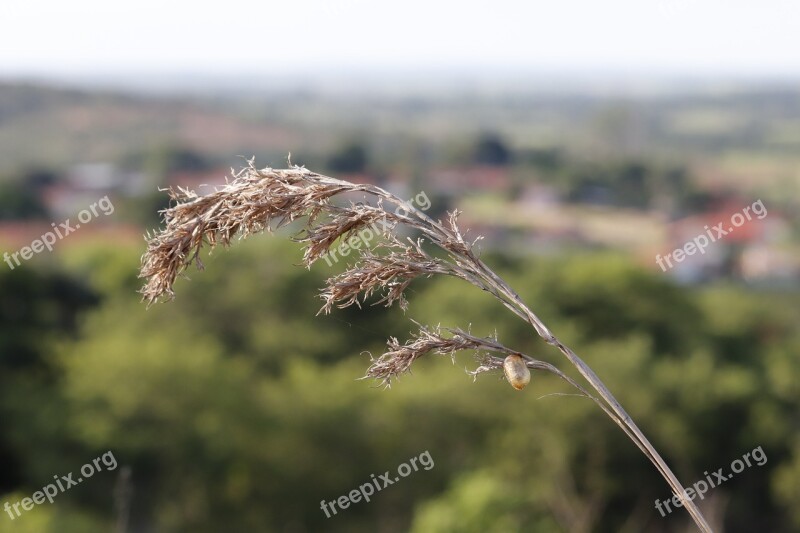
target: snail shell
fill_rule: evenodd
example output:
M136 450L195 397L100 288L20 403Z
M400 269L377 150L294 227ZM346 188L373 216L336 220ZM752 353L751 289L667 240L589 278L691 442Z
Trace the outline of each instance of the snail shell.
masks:
M523 357L517 354L513 354L506 357L503 364L504 373L507 380L516 390L521 390L530 382L531 376L530 372Z

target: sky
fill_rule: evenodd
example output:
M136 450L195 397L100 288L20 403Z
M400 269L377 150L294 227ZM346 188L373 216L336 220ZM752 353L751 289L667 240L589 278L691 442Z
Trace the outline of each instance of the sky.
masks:
M138 73L189 74L244 77L288 73L321 73L337 71L434 73L456 71L482 76L494 71L523 72L542 70L576 73L620 72L665 75L714 75L798 77L800 70L800 2L793 0L568 0L526 1L407 0L391 2L360 0L314 0L194 2L140 0L136 2L110 2L106 0L73 0L66 2L5 2L0 17L0 76L96 76Z

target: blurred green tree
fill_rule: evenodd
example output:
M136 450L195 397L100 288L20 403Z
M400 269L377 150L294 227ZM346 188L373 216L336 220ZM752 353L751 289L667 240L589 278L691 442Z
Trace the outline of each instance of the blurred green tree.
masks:
M66 249L57 275L96 296L86 302L33 269L1 273L3 351L0 396L8 457L1 470L14 494L32 494L56 474L70 472L107 449L133 471L133 529L164 531L401 531L681 531L684 516L661 518L652 503L670 494L656 471L594 405L548 375L535 374L525 395L510 389L499 376L483 375L475 382L460 369L476 367L469 354L423 360L388 392L356 380L370 360L363 350L380 353L386 335L407 336L411 327L400 314L372 306L314 319L321 280L344 266L319 263L310 271L299 268L300 248L282 240L257 237L205 259L206 271L190 283L179 281L177 300L145 310L135 293L137 247L86 245ZM583 254L553 259L488 259L564 340L585 356L659 446L680 477L691 483L761 444L770 461L744 471L709 495L723 509L725 531L794 530L799 427L791 422L797 410L800 337L796 294L769 295L724 286L695 292L675 286L615 255ZM472 327L473 334L497 333L509 345L549 360L552 352L517 319L498 320L503 308L481 291L466 291L453 279L417 283L410 293L409 317L446 326ZM37 508L19 520L20 527L104 532L113 519L111 491L119 472L109 472L62 495L53 507ZM320 508L320 499L331 501L427 449L436 464L430 471L421 470L328 519ZM13 355L24 348L32 359L23 366ZM33 372L32 360L48 371L50 379Z
M356 141L352 141L339 148L330 155L327 161L327 168L334 172L338 173L353 174L362 173L366 170L368 163L368 155L367 150L363 143Z
M478 138L473 149L473 162L480 165L495 166L508 166L512 161L512 152L505 142L499 135L491 133L485 133Z

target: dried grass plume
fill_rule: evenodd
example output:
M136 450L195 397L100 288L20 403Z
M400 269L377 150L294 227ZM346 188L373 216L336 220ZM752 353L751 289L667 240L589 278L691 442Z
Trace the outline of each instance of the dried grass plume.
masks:
M559 351L587 383L582 385L554 365L505 347L494 337L477 337L463 330L420 326L419 333L405 344L391 338L385 353L373 361L365 375L387 385L402 374L408 372L415 361L429 353L452 356L459 351L468 350L476 352L480 363L473 376L502 369L504 358L511 355L523 357L526 367L554 375L597 404L631 439L661 473L701 531L710 532L710 528L693 501L686 497L683 487L662 458L600 379L572 350L560 342L505 281L492 271L474 251L474 242L467 240L458 225L458 212L450 213L446 221L434 220L412 205L377 186L352 183L322 175L296 165L286 169L257 168L252 160L224 186L204 196L185 189L169 190L174 205L163 212L165 225L161 231L148 236L148 247L142 258L140 277L146 280L141 292L147 304L174 297L173 284L192 262L202 269L200 254L203 247L229 246L235 239L278 228L296 220L305 220L305 227L294 239L305 245L303 263L308 267L327 254L334 245L377 223L387 229L379 246L359 248L355 263L340 274L329 278L320 294L323 304L320 312L329 313L336 307L359 306L374 293L381 296L376 303L405 305L404 292L416 278L447 274L462 279L490 294L534 329L544 342ZM345 193L361 193L374 200L373 205L340 201ZM395 229L402 225L416 236L401 238Z

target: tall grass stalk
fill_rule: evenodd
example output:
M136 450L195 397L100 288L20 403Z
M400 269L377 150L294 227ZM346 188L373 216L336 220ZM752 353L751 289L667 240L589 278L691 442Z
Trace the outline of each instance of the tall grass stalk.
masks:
M140 277L147 279L141 293L148 304L174 297L173 286L176 279L192 263L203 269L199 254L203 246L228 246L237 238L275 229L298 219L306 218L305 228L294 238L305 245L303 264L308 267L327 254L337 242L346 242L360 231L382 221L385 230L382 241L374 247L359 247L356 261L343 272L328 279L321 293L323 304L320 312L329 313L335 307L358 306L374 293L381 296L377 303L406 305L404 291L414 279L440 274L459 278L491 294L513 313L528 323L543 340L562 354L578 372L589 386L582 385L553 365L504 346L494 337L480 338L460 329L420 327L420 332L403 345L395 338L389 339L387 351L372 362L365 375L389 385L400 374L408 371L415 360L429 353L451 355L460 350L478 350L481 364L472 375L503 368L503 356L522 356L529 368L552 373L595 402L632 440L659 471L702 532L713 531L664 460L593 370L574 352L557 338L509 285L489 268L474 251L474 243L467 240L458 225L458 211L451 212L446 221L434 220L409 203L377 186L353 183L321 175L296 165L286 169L257 169L252 160L228 184L204 196L185 189L169 190L175 205L164 211L166 227L159 232L148 236L148 248L142 258ZM343 194L359 193L372 198L375 202L358 204L337 201ZM403 237L396 231L401 225L414 231L416 238ZM444 252L436 257L428 250L432 245Z

